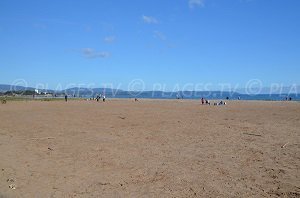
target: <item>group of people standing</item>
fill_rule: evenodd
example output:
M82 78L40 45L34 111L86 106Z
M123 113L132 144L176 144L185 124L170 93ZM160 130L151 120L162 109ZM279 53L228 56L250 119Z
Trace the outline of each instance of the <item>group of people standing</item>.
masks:
M98 101L102 99L103 103L104 101L105 103L106 99L105 95L99 94L101 95L97 95L95 99L95 97L88 99L91 100L97 100L95 101L100 102ZM69 101L68 100L68 96L69 95L65 94L65 102Z
M210 101L206 99L202 98L201 99L201 104L204 105L211 105ZM214 103L214 105L224 105L228 104L224 101L222 101Z
M288 101L292 101L292 98L290 97L286 97L285 100Z
M100 95L102 94L98 95L97 94L96 99L98 103L100 99L101 100L102 97L102 101L105 102L106 98L105 95Z
M210 105L210 101L206 99L202 98L201 97L201 101L202 105L207 104L205 105Z

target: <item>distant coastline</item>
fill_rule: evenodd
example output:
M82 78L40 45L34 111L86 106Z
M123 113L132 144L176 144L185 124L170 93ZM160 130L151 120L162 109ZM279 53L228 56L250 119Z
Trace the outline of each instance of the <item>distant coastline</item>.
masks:
M198 99L205 98L211 100L223 100L227 99L232 100L253 100L276 101L282 101L289 100L290 98L294 101L300 101L300 95L296 93L287 93L253 94L248 94L236 92L228 91L126 91L117 89L103 88L78 88L76 87L58 91L42 89L38 90L34 88L30 87L15 86L9 85L0 85L0 96L6 96L23 98L28 99L34 97L35 99L40 98L40 99L47 98L59 98L64 97L65 94L69 95L70 98L94 98L100 95L104 95L108 98L134 98L157 99Z
M136 98L141 99L165 100L198 100L202 98L202 97L187 97L182 98L178 99L175 97L162 97L154 96L156 97L141 95L143 96L119 95L115 96L107 94L106 97L108 99L132 99ZM277 94L269 95L260 94L256 95L247 95L239 94L241 102L242 101L287 101L284 97L276 95ZM55 97L53 96L45 95L35 96L33 99L33 96L25 95L10 96L0 95L0 99L2 98L6 98L9 100L59 100L63 100L65 96L59 96ZM69 95L69 98L72 99L78 100L79 99L93 99L93 96L73 96ZM210 96L206 97L203 97L204 98L210 100L227 100L226 97L218 96L216 97ZM300 101L300 97L296 95L289 95L292 99L292 101ZM239 100L238 98L234 97L227 99L233 101Z

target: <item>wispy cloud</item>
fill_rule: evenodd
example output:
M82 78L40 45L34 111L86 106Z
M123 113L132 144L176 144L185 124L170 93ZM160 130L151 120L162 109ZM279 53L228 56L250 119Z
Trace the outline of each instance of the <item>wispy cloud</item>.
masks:
M101 24L102 31L109 32L114 32L115 27L114 26L113 24L105 22L101 22L100 24Z
M143 15L142 18L144 22L144 23L151 24L158 24L159 22L157 19L151 16L147 16Z
M94 58L107 58L111 55L109 54L111 53L103 51L99 52L94 50L95 49L89 48L84 48L81 50L83 55L87 58L93 59Z
M115 36L108 36L104 38L104 42L108 43L112 43L115 42L116 39Z
M163 33L159 31L156 30L154 31L153 32L154 39L155 38L159 40L160 40L160 42L168 48L175 48L175 45L168 40L167 39L167 38L164 33Z
M204 0L189 0L188 3L190 9L193 9L197 7L204 7L205 3L204 4Z
M161 41L165 41L166 39L166 37L162 32L158 31L154 31L153 33L155 38L157 38L161 40Z

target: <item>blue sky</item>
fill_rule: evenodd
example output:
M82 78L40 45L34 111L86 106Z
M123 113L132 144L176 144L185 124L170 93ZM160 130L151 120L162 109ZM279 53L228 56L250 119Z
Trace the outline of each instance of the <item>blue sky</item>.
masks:
M158 83L163 84L166 89L172 90L174 86L184 87L188 83L193 85L211 83L211 89L216 89L220 83L245 86L250 79L260 79L264 86L269 86L273 83L281 83L285 85L300 84L300 0L152 0L76 0L28 0L24 1L8 0L0 0L0 83L10 84L19 79L24 79L29 86L36 86L41 83L50 88L56 88L60 84L64 89L69 83L87 85L94 84L96 88L107 84L127 90L129 84L136 79L141 79L148 90Z

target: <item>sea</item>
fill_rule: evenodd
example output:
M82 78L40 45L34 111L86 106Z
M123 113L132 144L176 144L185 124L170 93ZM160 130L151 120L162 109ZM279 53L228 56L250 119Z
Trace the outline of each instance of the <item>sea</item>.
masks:
M300 95L298 94L257 94L251 95L247 94L243 94L233 93L235 94L225 93L223 94L219 92L196 93L186 92L179 93L169 92L140 92L142 93L136 92L127 92L125 93L116 93L118 94L110 93L105 93L105 96L107 99L112 98L124 98L131 99L129 98L153 99L187 99L192 100L204 98L204 99L213 100L227 100L225 99L234 100L251 100L272 101L300 101ZM83 98L96 98L97 94L93 95L85 95L79 97Z

